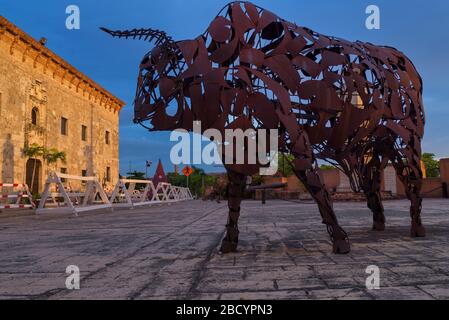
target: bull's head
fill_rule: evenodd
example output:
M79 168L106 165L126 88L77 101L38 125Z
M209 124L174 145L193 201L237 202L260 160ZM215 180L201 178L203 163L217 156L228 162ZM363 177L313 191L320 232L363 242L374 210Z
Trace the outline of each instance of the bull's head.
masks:
M142 125L151 131L158 131L173 130L179 128L186 128L187 119L184 110L188 108L183 94L182 82L179 77L183 67L183 60L181 52L175 42L165 32L152 29L135 29L127 31L112 31L105 28L100 29L115 37L130 39L136 39L154 42L154 48L144 56L140 64L137 89L134 104L135 111L134 122ZM189 109L187 117L191 121Z

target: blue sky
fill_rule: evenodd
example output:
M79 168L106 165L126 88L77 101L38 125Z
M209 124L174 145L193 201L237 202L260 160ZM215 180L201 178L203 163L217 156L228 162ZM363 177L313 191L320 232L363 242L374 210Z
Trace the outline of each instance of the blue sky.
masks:
M218 12L228 1L222 0L192 0L188 1L174 0L108 0L91 1L87 0L46 0L34 1L0 0L0 13L35 38L46 37L49 48L127 103L120 116L120 157L122 174L127 173L131 161L133 169L144 171L145 159L156 161L161 157L168 172L173 168L169 160L170 145L167 133L150 133L132 123L133 112L132 107L139 61L151 47L147 42L116 40L99 31L98 27L105 26L114 29L125 29L137 27L150 27L164 30L176 40L194 38L204 31ZM414 61L424 80L427 124L423 150L434 153L439 157L449 157L449 58L449 0L410 1L400 0L379 1L373 0L317 0L313 1L297 0L253 0L254 3L267 9L288 20L326 34L333 35L351 40L358 40L393 46L404 52ZM381 30L366 30L365 25L365 8L371 4L379 5L381 12ZM81 13L81 30L70 30L65 29L66 7L72 4L79 6ZM210 171L221 170L213 167L205 168Z

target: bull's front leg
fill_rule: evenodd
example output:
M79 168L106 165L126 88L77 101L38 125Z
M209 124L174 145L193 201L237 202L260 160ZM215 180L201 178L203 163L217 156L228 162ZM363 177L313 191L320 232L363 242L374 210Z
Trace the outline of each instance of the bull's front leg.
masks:
M385 227L386 219L384 213L384 208L382 203L381 192L381 174L384 168L381 163L379 158L376 153L370 162L365 166L363 174L363 189L367 199L368 208L373 212L373 231L384 231Z
M411 237L426 237L426 231L423 225L421 217L422 205L422 198L421 193L422 183L421 179L422 175L420 167L416 166L415 170L411 169L406 166L402 167L398 165L398 174L400 179L404 185L407 198L411 201L410 213L412 220L411 233ZM415 176L414 172L419 172L420 177Z
M350 252L350 242L347 234L339 224L333 208L332 201L319 173L319 169L315 168L314 165L315 161L307 133L305 131L301 131L296 143L292 148L292 152L295 157L295 159L292 164L296 175L304 185L317 204L324 224L327 226L327 230L333 244L333 252L336 254L346 254Z
M229 183L228 184L228 199L229 213L228 222L226 226L226 235L222 242L220 252L225 253L236 252L238 244L239 236L238 221L240 216L241 204L243 198L246 185L246 177L245 175L229 171L228 174Z
M332 201L329 194L321 180L321 178L316 169L312 168L304 171L300 170L299 171L295 170L295 173L305 186L316 202L318 206L323 222L326 226L332 242L333 244L333 253L338 254L346 254L350 252L350 242L347 234L339 224L332 205Z

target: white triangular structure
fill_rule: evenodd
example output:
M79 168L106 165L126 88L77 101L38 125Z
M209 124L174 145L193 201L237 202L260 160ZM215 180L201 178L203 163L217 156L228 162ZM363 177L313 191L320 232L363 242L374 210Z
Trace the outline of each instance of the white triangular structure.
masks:
M77 214L81 212L107 208L120 207L132 208L142 206L192 200L193 196L188 188L173 186L168 183L160 183L156 188L151 180L140 180L120 179L117 183L109 199L101 186L96 177L82 177L52 172L49 176L46 182L44 192L41 199L37 214L52 212L64 213L65 212ZM85 187L86 192L74 191L68 182L66 187L61 179L80 181ZM137 185L145 185L144 190L136 190ZM52 192L52 186L57 191Z
M193 197L191 193L189 188L180 188L180 197L181 201L193 200Z
M110 201L113 206L127 207L132 208L138 206L143 206L161 203L163 201L158 200L156 188L154 186L152 181L148 180L140 180L120 179L117 184L111 196ZM145 185L145 189L141 191L135 189L138 184Z
M180 195L180 191L179 187L173 186L171 186L170 194L169 195L169 199L174 202L177 202L181 200Z
M34 201L27 184L18 184L16 183L12 184L8 184L0 183L0 190L1 188L0 197L0 209L34 209L35 205ZM28 200L29 203L23 203L24 200Z
M110 202L113 206L132 207L132 199L126 186L126 184L123 179L120 179L117 183L114 189L110 198Z
M155 193L156 194L156 198L158 201L165 202L170 202L170 196L172 187L171 184L167 183L159 183Z
M51 213L55 212L60 213L72 213L78 216L78 213L101 209L112 209L112 206L104 190L96 177L85 177L69 175L55 172L51 172L46 182L39 206L36 212L38 214ZM73 180L78 181L85 184L86 187L84 192L73 192L70 187L66 188L60 179ZM56 186L56 192L52 192L52 186ZM48 202L51 198L53 206L50 206ZM56 199L63 199L63 202L59 201Z

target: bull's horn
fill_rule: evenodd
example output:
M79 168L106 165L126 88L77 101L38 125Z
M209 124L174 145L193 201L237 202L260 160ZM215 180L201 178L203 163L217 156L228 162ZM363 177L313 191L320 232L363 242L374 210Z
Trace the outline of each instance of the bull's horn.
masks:
M129 39L129 38L134 39L142 40L151 42L155 40L155 45L166 44L173 45L174 43L173 39L164 32L156 29L135 29L123 31L113 31L103 27L99 28L105 32L115 37Z

